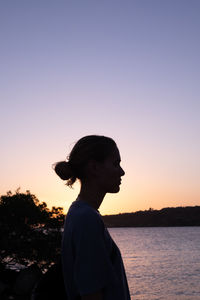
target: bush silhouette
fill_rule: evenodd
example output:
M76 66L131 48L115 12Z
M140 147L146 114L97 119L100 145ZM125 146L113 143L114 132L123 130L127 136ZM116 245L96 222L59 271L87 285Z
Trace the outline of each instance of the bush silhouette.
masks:
M45 202L40 203L36 196L30 193L30 191L26 191L26 193L21 193L18 188L14 195L11 191L10 191L0 197L0 258L2 263L7 266L18 263L27 266L33 263L37 263L40 268L44 269L51 265L52 262L56 261L58 256L59 256L61 243L61 230L64 220L63 209L59 207L54 207L49 211Z

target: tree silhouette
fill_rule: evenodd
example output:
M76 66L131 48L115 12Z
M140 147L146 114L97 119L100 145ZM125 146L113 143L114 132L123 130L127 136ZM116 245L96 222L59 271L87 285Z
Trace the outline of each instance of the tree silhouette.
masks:
M59 207L54 207L50 211L45 202L40 203L36 196L30 193L30 191L26 191L26 193L20 193L20 189L16 189L15 195L10 191L0 197L0 256L1 262L5 265L9 265L19 263L25 265L29 265L36 262L43 270L45 268L55 261L60 252L61 236L61 232L60 230L64 220L63 209Z

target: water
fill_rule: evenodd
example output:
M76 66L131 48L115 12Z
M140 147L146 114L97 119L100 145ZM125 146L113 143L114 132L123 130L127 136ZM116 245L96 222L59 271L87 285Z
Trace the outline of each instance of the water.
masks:
M157 228L112 228L108 230L121 251L125 267L131 295L131 299L138 300L200 300L200 227L161 227Z

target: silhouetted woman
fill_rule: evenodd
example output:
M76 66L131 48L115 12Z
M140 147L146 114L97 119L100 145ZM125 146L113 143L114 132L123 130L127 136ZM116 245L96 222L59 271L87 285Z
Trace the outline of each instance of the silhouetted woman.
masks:
M116 144L112 139L104 136L91 135L81 138L74 146L68 158L68 161L58 162L55 166L55 171L60 178L67 181L67 186L72 186L75 181L79 178L81 185L80 193L69 209L65 222L62 246L62 255L63 271L66 291L70 300L80 299L87 300L130 300L130 296L125 272L120 252L104 225L101 216L98 211L106 193L117 193L120 189L121 177L125 174L120 165L120 154Z

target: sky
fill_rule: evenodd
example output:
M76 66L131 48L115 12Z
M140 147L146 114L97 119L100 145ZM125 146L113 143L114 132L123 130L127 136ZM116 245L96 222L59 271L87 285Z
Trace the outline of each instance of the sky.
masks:
M19 186L22 193L29 189L41 202L45 201L49 207L60 206L66 211L79 194L79 182L70 190L52 169L52 164L66 158L76 141L85 135L98 134L112 137L116 142L121 154L121 164L126 173L123 178L120 193L106 195L100 209L102 215L170 207L200 205L200 68L200 0L194 0L76 0L70 1L34 0L0 0L0 35L1 39L0 56L0 137L1 141L0 156L0 196L9 191L15 192Z

